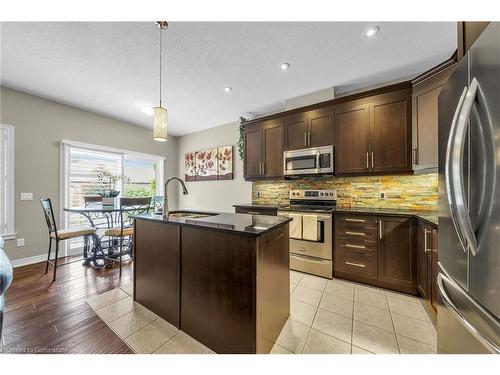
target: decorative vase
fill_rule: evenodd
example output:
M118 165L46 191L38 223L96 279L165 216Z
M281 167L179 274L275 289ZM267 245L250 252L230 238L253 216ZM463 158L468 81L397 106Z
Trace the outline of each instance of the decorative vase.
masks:
M102 205L105 206L114 206L115 200L115 198L113 197L103 197L102 200Z

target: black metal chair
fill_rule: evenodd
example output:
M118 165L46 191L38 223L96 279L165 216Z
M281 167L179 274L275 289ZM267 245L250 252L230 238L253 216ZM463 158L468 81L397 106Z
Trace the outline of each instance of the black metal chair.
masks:
M135 197L133 198L120 198L120 203L119 220L120 226L110 228L105 230L104 235L109 237L113 240L107 243L113 243L107 250L107 254L106 259L112 262L119 262L119 275L121 278L122 272L122 265L123 255L129 255L131 261L134 257L133 252L133 220L131 216L143 213L148 213L151 207L152 197ZM125 253L122 249L126 248Z
M153 201L153 212L156 213L161 213L163 212L164 200L164 196L154 196Z
M51 201L49 198L42 198L40 199L49 234L49 246L45 274L47 274L49 265L50 263L54 268L53 277L53 281L55 281L58 264L59 246L59 242L61 241L79 237L84 237L85 246L88 246L88 237L95 239L96 233L96 229L88 226L71 228L68 229L58 230L56 224ZM55 240L56 246L55 253L55 257L53 261L50 260L53 239ZM65 265L74 262L67 262L62 265ZM97 244L96 240L93 244ZM83 250L86 252L87 248Z

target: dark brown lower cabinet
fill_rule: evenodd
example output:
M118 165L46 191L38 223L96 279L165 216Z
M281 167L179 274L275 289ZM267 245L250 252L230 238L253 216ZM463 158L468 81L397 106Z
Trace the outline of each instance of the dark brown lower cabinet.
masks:
M417 294L416 222L414 218L383 216L366 216L358 214L336 214L335 219L335 259L334 266L335 276L366 283L411 294Z
M180 251L180 227L176 225L154 222L148 222L137 220L134 226L134 246L135 250L134 267L134 275L138 274L143 277L134 277L134 293L136 301L174 325L180 328Z
M438 273L438 230L433 228L432 235L432 244L431 267L431 297L430 301L431 305L435 311L437 311L438 297L437 277Z
M416 293L417 278L416 237L416 228L415 219L411 218L387 217L379 217L378 265L378 281L383 283L388 286L392 286L396 289L409 293Z
M437 285L437 278L438 266L437 268L438 254L437 248L438 240L437 236L438 234L437 228L432 225L419 221L418 226L418 273L417 288L419 293L436 312L437 308L437 300L438 296Z

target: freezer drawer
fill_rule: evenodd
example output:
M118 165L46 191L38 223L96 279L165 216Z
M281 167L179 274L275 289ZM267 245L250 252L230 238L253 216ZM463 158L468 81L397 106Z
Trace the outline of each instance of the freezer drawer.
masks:
M467 353L473 354L478 353L500 353L500 323L497 318L487 311L476 301L457 283L451 279L444 269L440 266L438 277L438 286L440 298L440 302L438 306L438 352L443 353L454 353L458 354Z

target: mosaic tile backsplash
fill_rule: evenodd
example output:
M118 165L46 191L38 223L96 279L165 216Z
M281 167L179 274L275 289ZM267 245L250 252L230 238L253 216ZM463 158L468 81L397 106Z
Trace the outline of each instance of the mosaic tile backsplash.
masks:
M360 177L302 178L295 180L275 180L257 181L252 184L252 204L278 204L283 205L289 203L289 189L337 189L337 205L343 207L354 207L400 209L417 210L436 210L438 199L438 177L436 173L431 174L416 175L366 176ZM385 193L385 199L380 199L380 193Z

